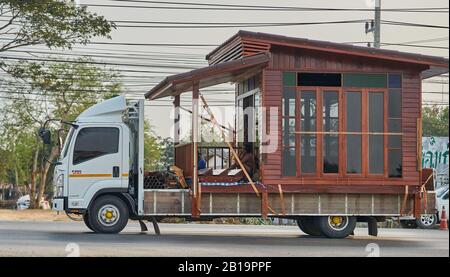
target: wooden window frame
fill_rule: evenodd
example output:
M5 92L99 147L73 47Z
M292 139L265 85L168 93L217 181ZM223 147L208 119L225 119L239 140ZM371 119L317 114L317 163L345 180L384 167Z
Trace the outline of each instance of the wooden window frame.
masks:
M387 149L388 143L388 137L387 133L388 129L388 122L387 118L388 114L388 88L366 88L364 89L366 96L366 109L363 109L363 114L366 113L366 121L365 119L366 128L362 131L365 133L364 138L366 141L366 145L365 149L366 151L366 155L363 154L363 163L367 167L365 177L369 177L388 178L388 153ZM369 138L370 134L369 125L370 116L369 111L369 93L383 93L383 155L383 173L370 173L369 168L370 157L369 154Z
M366 176L364 168L365 166L364 154L365 150L364 143L364 134L365 110L363 109L367 109L364 104L365 98L364 93L364 89L360 88L344 88L343 91L342 100L343 112L342 125L344 132L347 132L347 120L348 116L347 111L347 96L349 92L355 92L360 93L361 99L361 127L360 125L361 134L359 135L361 138L361 173L347 173L347 140L348 134L343 135L342 153L343 159L343 177L362 177Z

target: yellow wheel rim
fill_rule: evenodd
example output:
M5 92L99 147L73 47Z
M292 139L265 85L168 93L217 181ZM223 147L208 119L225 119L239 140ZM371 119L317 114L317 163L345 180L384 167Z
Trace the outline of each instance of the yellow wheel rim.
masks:
M105 215L106 218L111 219L113 217L113 213L110 211L108 211Z

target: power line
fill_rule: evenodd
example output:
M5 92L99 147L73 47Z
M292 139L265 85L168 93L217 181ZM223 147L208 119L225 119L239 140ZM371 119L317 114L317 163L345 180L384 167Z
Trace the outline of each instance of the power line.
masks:
M172 5L193 6L191 7L182 7L178 6L174 7L168 6L158 6L159 8L180 9L216 9L225 10L229 9L236 10L243 9L245 10L252 9L268 11L351 11L349 12L358 11L372 11L372 9L350 8L319 8L307 7L285 6L250 5L224 4L189 2L182 2L150 1L116 0L111 0L112 2L143 3L159 4L168 5ZM447 12L448 8L444 7L442 8L411 8L389 9L384 9L381 11L390 12ZM144 8L152 8L152 6L138 6ZM118 6L120 5L107 5L110 6ZM84 4L89 6L92 4ZM122 7L128 7L126 6L120 6Z

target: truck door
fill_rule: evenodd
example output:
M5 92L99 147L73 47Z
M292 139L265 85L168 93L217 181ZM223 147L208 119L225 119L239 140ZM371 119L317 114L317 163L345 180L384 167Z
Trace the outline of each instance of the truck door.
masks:
M97 191L104 188L119 188L123 187L121 175L125 173L122 170L122 129L120 125L109 124L111 125L93 126L84 126L78 129L75 138L71 151L71 156L69 162L69 179L68 184L69 208L86 208L90 200Z

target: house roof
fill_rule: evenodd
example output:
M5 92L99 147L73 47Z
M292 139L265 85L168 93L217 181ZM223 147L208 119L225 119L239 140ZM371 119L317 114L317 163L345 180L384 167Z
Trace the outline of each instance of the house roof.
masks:
M265 33L245 31L241 30L236 34L215 49L206 56L206 59L210 61L219 60L216 56L225 54L232 43L236 43L236 40L240 40L240 44L244 44L241 51L244 53L249 51L250 53L258 51L258 49L263 49L262 45L266 44L268 49L273 46L282 46L322 51L333 53L350 55L401 62L429 66L429 70L424 71L423 78L427 78L448 72L449 64L449 60L445 58L441 57L410 53L384 49L372 48L347 44L324 41L306 39ZM250 45L246 48L246 43Z
M270 53L261 53L259 54L243 58L205 67L188 72L174 75L167 77L145 94L145 98L152 100L170 96L175 96L187 91L191 90L194 83L199 83L199 89L227 82L233 82L250 77L262 68L266 66L270 59Z

